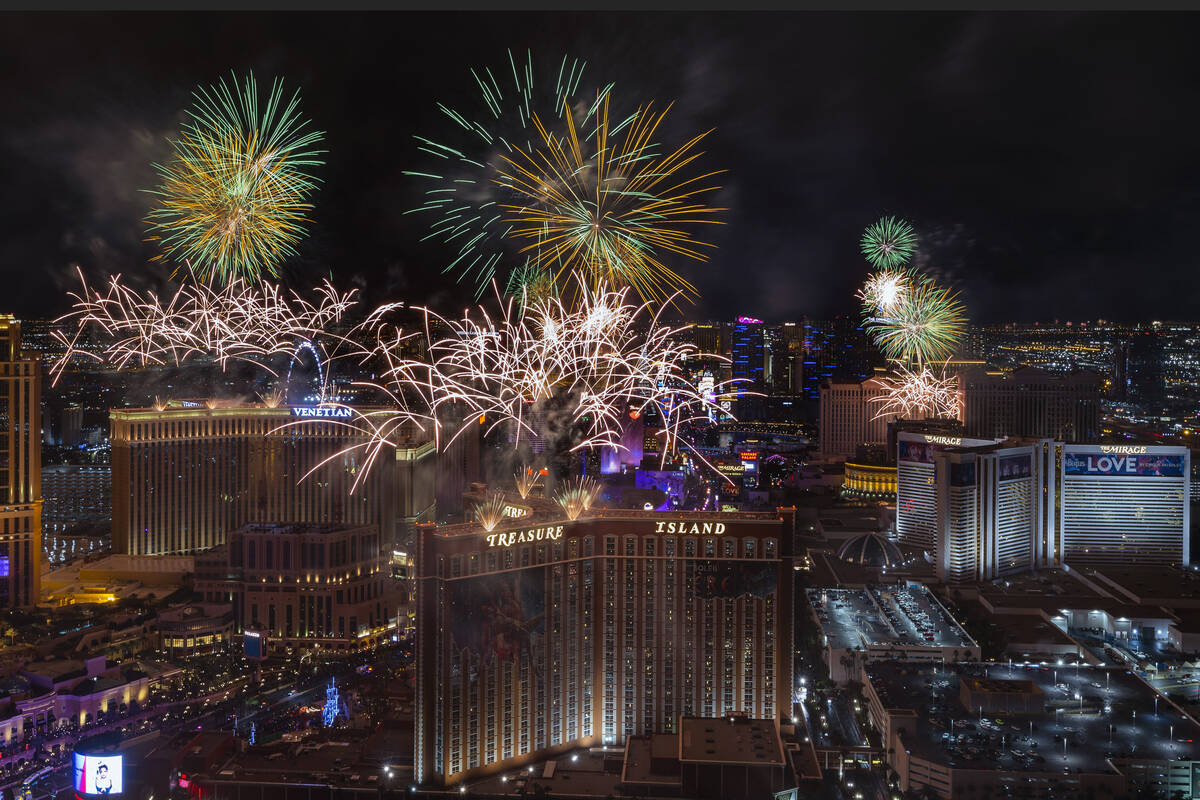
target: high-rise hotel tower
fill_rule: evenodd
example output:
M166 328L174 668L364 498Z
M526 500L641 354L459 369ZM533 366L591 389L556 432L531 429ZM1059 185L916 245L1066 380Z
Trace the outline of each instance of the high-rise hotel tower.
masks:
M41 540L41 383L40 360L21 351L21 323L10 315L0 315L0 429L0 607L33 606L39 599L42 549Z
M793 667L793 510L771 513L594 511L574 521L535 511L488 532L476 524L418 528L416 778L420 783L447 785L581 746L622 745L628 737L654 732L677 732L680 716L720 717L731 712L768 720L789 713Z
M403 522L425 519L432 513L433 501L433 444L426 434L413 430L411 440L382 451L365 476L369 437L347 422L349 417L372 409L323 406L273 407L175 401L161 409L115 409L111 411L113 545L116 552L140 555L188 554L223 545L227 533L249 523L335 523L379 526L384 547L393 547Z

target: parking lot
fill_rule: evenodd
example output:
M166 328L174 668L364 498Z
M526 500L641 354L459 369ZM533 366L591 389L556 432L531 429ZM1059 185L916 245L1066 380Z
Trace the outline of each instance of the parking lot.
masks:
M925 588L901 587L875 588L871 590L872 597L884 613L892 628L905 643L945 647L970 647L975 645L965 632L933 598Z
M887 662L869 666L873 684L897 707L919 709L916 733L905 740L911 751L929 760L965 768L993 768L1015 771L1110 771L1109 761L1153 759L1172 760L1200 759L1200 728L1163 701L1155 711L1154 693L1125 669L1069 666L973 665L922 666ZM960 679L967 675L1000 680L1032 681L1045 693L1046 711L1040 714L1000 714L968 711L959 700Z

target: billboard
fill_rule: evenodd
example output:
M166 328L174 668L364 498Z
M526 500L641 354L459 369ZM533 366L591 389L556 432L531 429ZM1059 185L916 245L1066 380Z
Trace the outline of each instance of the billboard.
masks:
M265 659L267 655L267 638L265 634L255 631L244 631L244 654L247 659Z
M965 463L950 463L950 486L974 486L976 482L976 464L973 462Z
M545 566L509 572L478 576L447 582L449 604L447 609L453 646L456 650L469 652L483 666L499 662L526 659L533 663L535 654L540 648L545 634Z
M1087 453L1067 452L1063 456L1064 475L1110 476L1139 476L1184 477L1184 455L1148 455Z
M998 466L999 478L1001 481L1032 477L1031 462L1030 456L1026 455L1016 456L1005 457L998 460Z
M777 590L777 565L773 562L736 561L732 560L703 560L696 563L694 588L696 596L708 599L716 598L733 599L748 595L764 598Z
M123 758L120 754L98 755L86 755L75 751L74 756L74 786L77 793L83 795L120 795L123 790Z

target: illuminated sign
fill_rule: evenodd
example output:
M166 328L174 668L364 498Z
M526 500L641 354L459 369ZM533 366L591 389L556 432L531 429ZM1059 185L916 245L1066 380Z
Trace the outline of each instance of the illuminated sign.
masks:
M741 475L745 473L746 469L746 465L742 464L717 464L717 469L721 474Z
M963 442L962 437L950 437L944 436L926 435L925 440L931 443L949 446L961 446Z
M1100 445L1101 453L1110 454L1143 454L1147 453L1147 446L1125 445Z
M519 518L528 515L531 511L528 509L509 505L505 505L502 512L504 516L512 518Z
M321 406L299 406L290 408L293 416L303 418L350 418L353 414L352 409L345 407Z
M1067 453L1064 457L1064 474L1070 475L1138 476L1183 477L1183 456L1179 455L1164 456L1150 455L1104 455L1073 453Z
M658 521L656 525L656 533L679 534L723 534L726 528L725 523L719 523L703 522L705 523L682 521L676 522Z
M742 452L740 455L741 460L746 461L752 461L758 458L758 452Z
M529 529L497 533L490 533L485 536L489 547L507 547L517 544L537 541L552 540L559 540L562 536L564 526L560 524Z

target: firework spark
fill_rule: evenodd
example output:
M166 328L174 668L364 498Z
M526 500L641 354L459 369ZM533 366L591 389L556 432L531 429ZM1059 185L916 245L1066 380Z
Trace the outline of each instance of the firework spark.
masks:
M906 292L902 301L867 318L866 325L876 344L889 358L920 365L946 359L952 355L965 330L965 314L957 294L927 278L922 278Z
M722 358L700 355L693 345L679 341L680 330L662 324L646 305L634 306L625 301L627 291L581 289L581 303L568 309L559 299L545 300L517 311L511 301L503 307L503 316L494 320L485 312L450 322L425 309L424 352L414 352L410 345L414 334L391 329L385 320L392 307L381 307L364 321L361 334L346 338L375 340L361 357L377 365L378 383L362 384L380 390L400 406L394 415L399 422L416 421L431 425L441 449L474 424L486 422L489 433L505 425L515 432L515 440L536 433L530 424L530 412L540 408L565 409L569 418L574 451L596 447L619 447L624 417L657 408L664 418L662 458L686 445L681 435L694 423L706 423L728 390L727 383L702 392L684 375L684 364L693 360ZM369 437L390 435L382 416L364 433ZM429 334L434 327L450 333L438 340Z
M164 251L160 257L196 263L202 277L225 282L237 277L256 280L264 273L277 277L279 262L296 253L294 246L303 235L311 205L308 198L317 184L310 171L320 163L322 132L310 131L298 111L299 91L285 101L281 80L274 80L263 104L259 102L258 86L250 74L240 86L236 79L194 92L195 103L179 139L173 142L173 157L164 165L155 165L162 183L154 192L161 201L147 218Z
M600 488L598 483L593 479L581 476L571 481L556 494L555 501L563 510L569 520L573 521L577 519L590 508Z
M712 215L721 210L704 205L701 196L720 188L708 182L720 171L685 178L684 172L702 155L696 148L708 133L699 134L669 154L660 154L654 137L671 107L656 113L651 104L622 121L610 124L608 95L597 97L592 131L578 127L570 107L561 108L563 136L547 126L536 112L531 118L538 140L534 149L517 147L503 157L496 181L516 197L498 204L511 238L526 244L521 252L536 266L553 272L556 283L575 274L585 275L593 285L629 286L644 300L661 301L678 293L694 296L695 288L661 261L665 252L702 261L710 244L692 236L694 226L720 224Z
M925 366L913 370L898 365L895 377L879 379L888 393L870 400L879 403L879 409L873 418L894 417L905 419L958 418L960 407L957 377L942 371L940 375Z
M861 240L862 253L873 266L880 269L893 269L906 266L916 250L917 238L915 231L908 222L892 217L885 217L866 229Z
M267 282L254 286L237 277L219 289L200 283L186 282L172 295L163 299L153 292L137 292L121 282L120 275L110 277L106 291L90 290L80 270L81 292L69 294L75 301L73 310L55 321L75 328L70 334L57 327L51 335L66 348L63 357L50 368L55 384L69 364L81 359L91 359L121 369L131 366L179 365L192 358L207 355L224 368L230 360L248 362L272 372L267 362L276 355L292 353L299 342L324 334L355 304L355 291L340 293L327 282L315 290L315 299L307 299L292 291L290 298L277 285ZM90 345L87 334L96 331L101 340L97 353Z
M569 107L579 123L585 125L595 112L594 100L587 105L582 100L593 95L581 89L586 63L566 56L551 70L535 70L533 56L528 51L523 64L509 50L506 68L498 71L499 81L491 69L471 70L483 102L483 108L463 113L440 104L439 108L454 124L452 131L459 135L446 143L415 136L420 150L434 158L427 171L405 171L409 175L428 184L422 204L406 213L423 213L433 217L428 237L457 247L453 261L445 269L476 285L480 297L495 278L499 278L511 295L518 295L528 281L505 279L505 240L510 226L499 212L498 203L506 199L505 190L495 181L502 157L511 155L518 146L530 150L536 132L531 124L534 113L554 115ZM607 96L612 84L599 88L599 97Z
M475 519L485 530L490 532L500 524L505 518L505 510L507 506L504 494L500 492L493 492L482 501L475 505L473 513Z
M898 270L884 269L870 275L866 283L856 296L863 304L864 312L869 315L876 315L890 313L906 300L910 289L910 278L905 272Z
M527 499L532 491L535 489L546 471L545 469L536 469L527 467L518 471L514 476L514 484L519 496L523 499Z

